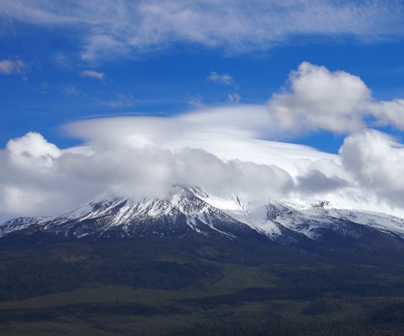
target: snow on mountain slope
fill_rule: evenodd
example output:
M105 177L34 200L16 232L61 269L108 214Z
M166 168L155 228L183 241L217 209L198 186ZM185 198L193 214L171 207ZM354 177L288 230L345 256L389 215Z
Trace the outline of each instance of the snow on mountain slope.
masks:
M263 232L269 236L279 235L281 232L275 223L268 219L268 211L266 206L267 200L260 202L256 200L249 199L242 195L209 195L206 193L199 191L201 190L193 187L193 191L197 197L212 206L220 210L238 221L247 225L256 231Z
M327 202L322 202L312 205L302 205L288 201L257 200L241 195L213 195L199 188L186 188L178 186L175 193L166 199L125 198L106 192L95 197L77 209L62 215L44 217L20 218L3 223L0 227L0 237L19 231L24 232L47 231L63 236L73 235L79 238L90 235L97 237L117 233L121 236L150 235L183 235L190 231L206 234L213 231L231 237L254 234L265 236L272 240L276 240L287 232L293 232L312 240L321 240L324 230L351 237L360 238L361 233L356 228L360 226L404 238L404 220L385 214L334 208Z
M400 218L385 214L367 211L363 211L332 208L328 202L322 202L309 206L296 205L286 201L282 206L287 206L290 210L280 212L276 217L276 221L286 227L293 231L301 233L312 239L316 239L316 229L327 228L335 231L344 230L342 223L346 222L357 224L383 232L396 235L400 237L404 238L404 220Z

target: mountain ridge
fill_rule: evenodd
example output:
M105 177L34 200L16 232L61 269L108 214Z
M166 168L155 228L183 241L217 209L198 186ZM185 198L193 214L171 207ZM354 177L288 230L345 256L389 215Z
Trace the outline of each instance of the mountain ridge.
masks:
M260 237L286 245L288 241L301 239L316 242L332 242L331 236L347 239L360 239L365 232L374 230L400 239L404 238L404 220L393 216L375 212L333 208L329 202L322 201L307 207L288 201L278 201L270 200L265 202L248 199L240 195L228 195L221 197L196 187L183 187L177 186L176 191L168 198L126 198L113 193L103 192L73 211L60 215L36 217L23 217L11 220L0 225L0 237L15 233L47 232L58 236L82 238L88 236L97 239L101 237L127 237L152 235L159 236L182 236L191 231L205 235L215 232L231 239L247 235Z

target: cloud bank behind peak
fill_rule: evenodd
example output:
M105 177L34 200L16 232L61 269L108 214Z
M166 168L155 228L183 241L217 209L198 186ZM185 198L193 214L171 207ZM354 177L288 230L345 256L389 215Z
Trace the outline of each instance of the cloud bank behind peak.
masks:
M288 89L271 97L267 105L234 105L202 108L168 117L153 117L139 116L95 119L71 123L63 127L71 136L82 139L82 146L62 149L50 143L39 133L31 132L19 138L10 140L5 149L0 151L0 213L2 218L26 215L40 215L68 211L100 191L108 189L125 196L148 197L167 197L172 191L173 185L199 186L209 191L235 195L240 194L264 201L270 199L291 199L307 203L318 199L331 201L334 206L350 207L401 214L404 204L404 181L401 175L401 168L404 164L404 146L374 128L365 121L369 115L378 123L401 128L402 100L398 99L389 102L377 101L371 97L371 91L360 78L342 71L331 72L324 67L303 63L291 74ZM348 134L338 154L323 153L310 147L275 141L286 132L304 132L317 129Z

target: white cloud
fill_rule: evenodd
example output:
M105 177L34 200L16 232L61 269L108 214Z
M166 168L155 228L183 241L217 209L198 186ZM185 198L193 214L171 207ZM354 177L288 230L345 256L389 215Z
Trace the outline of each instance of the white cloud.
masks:
M232 77L228 74L226 74L220 75L215 72L211 72L210 76L209 77L210 80L216 83L224 84L225 85L232 86L234 85L234 81Z
M27 215L42 215L71 209L90 196L104 189L109 189L121 194L154 197L165 197L171 192L173 184L190 185L199 185L212 191L231 192L242 190L246 193L259 195L263 192L267 196L280 197L293 187L292 177L283 168L232 159L225 160L205 150L222 142L222 146L234 145L233 138L237 139L247 134L260 134L260 127L250 120L246 126L243 120L249 120L246 110L211 110L184 115L173 118L156 118L138 117L107 119L87 121L69 125L70 131L88 138L88 146L83 149L74 148L66 150L61 150L46 141L40 134L30 133L20 138L9 141L5 150L0 153L0 163L2 167L0 174L0 217ZM227 129L221 130L222 119L231 115L236 117ZM251 110L250 117L259 118L265 110L262 106L258 111ZM240 148L233 149L233 156L237 158ZM250 152L251 146L247 144L246 152ZM218 154L223 153L219 147Z
M332 72L323 67L304 63L290 76L290 90L273 96L268 106L235 104L219 107L202 107L192 112L165 117L127 117L87 120L65 125L65 132L83 141L83 147L61 150L36 133L29 133L20 138L11 140L0 153L0 217L46 214L69 210L96 193L105 189L111 189L123 195L162 197L169 194L173 184L197 185L215 192L251 195L262 199L275 198L293 199L308 202L313 199L330 200L334 205L395 213L404 208L404 178L401 173L404 162L404 146L378 131L366 130L368 117L374 117L373 123L402 127L403 100L379 101L372 99L370 90L360 78L342 71ZM323 153L305 146L269 141L278 137L280 125L285 130L323 129L335 132L350 132L338 155ZM120 96L125 102L126 96Z
M304 194L322 194L329 191L335 192L339 189L344 188L349 186L349 182L337 176L328 177L322 172L316 169L313 169L308 171L305 175L297 177L298 185L298 189Z
M348 136L340 150L340 155L345 168L363 189L376 192L380 199L387 199L395 205L404 206L404 176L401 169L404 165L404 146L396 142L384 134L378 132L373 130L366 130L368 131Z
M6 149L12 162L13 162L20 166L27 165L39 168L44 167L48 168L52 166L54 159L60 156L60 150L55 145L48 143L39 133L29 132L24 137L11 140L8 141Z
M370 91L359 77L354 76L342 71L332 73L324 67L317 66L304 62L299 66L298 70L291 73L289 80L290 80L291 92L286 92L279 94L274 94L269 102L269 109L283 130L299 131L307 129L311 130L324 129L340 133L356 131L365 127L364 123L362 119L363 108L367 106L370 101Z
M253 50L265 50L297 36L353 37L359 40L368 42L403 36L403 4L399 1L389 1L371 0L367 1L297 0L280 1L255 0L247 6L242 2L227 0L210 0L201 2L188 0L143 0L137 1L123 0L117 1L101 0L96 2L75 0L67 2L60 0L49 1L33 0L4 0L0 9L0 14L5 22L12 20L43 26L63 26L71 28L75 32L80 31L84 48L82 52L83 59L91 60L111 55L127 55L132 52L141 53L168 47L176 43L191 43L224 50L229 53L247 52Z
M275 132L275 126L266 110L265 106L253 105L236 105L228 107L208 108L197 110L192 113L182 114L170 117L128 117L92 120L69 124L65 127L69 134L87 141L93 141L114 146L130 143L132 146L148 144L175 149L182 148L186 146L204 149L217 155L217 151L225 141L234 138L262 138ZM229 151L223 148L223 154L233 155L235 150ZM226 158L240 158L237 155ZM216 139L220 140L216 144Z
M377 123L384 126L387 125L392 125L400 130L404 130L404 99L395 99L391 101L382 101L377 104L375 104L372 108L373 113L377 119Z
M77 205L77 199L82 201L101 189L84 181L78 181L70 178L61 171L58 162L64 153L54 145L46 141L40 134L31 132L20 138L14 139L8 142L5 150L0 151L0 164L2 168L0 174L0 219L21 215L40 215L48 213L53 213L66 210L66 207L73 207Z
M404 129L404 100L398 99L391 101L375 101L371 96L371 91L362 80L358 77L343 71L331 72L323 66L318 66L303 62L296 71L291 72L289 80L290 86L289 90L272 96L268 104L269 111L279 125L282 131L300 132L310 130L325 130L337 133L349 133L363 130L368 126L366 120L370 117L374 118L379 125L390 125Z
M212 192L238 194L263 199L290 199L308 202L315 200L330 200L334 206L352 207L393 213L404 206L404 179L401 172L404 161L404 147L381 133L374 131L361 132L350 135L345 141L339 156L320 152L308 147L264 140L276 132L276 126L264 106L244 105L233 105L228 107L207 108L171 117L127 117L90 120L73 123L65 126L68 133L86 141L84 147L62 150L47 142L39 133L29 133L23 137L9 141L5 150L0 151L0 216L41 215L70 210L91 196L105 189L109 189L126 196L166 197L172 190L173 184L200 186Z
M25 76L28 69L28 67L25 63L18 59L14 60L9 59L5 59L0 61L0 74L8 75L9 74L19 74Z
M104 79L104 73L98 72L91 70L85 70L80 73L80 75L84 77L88 77L97 79L101 80Z
M404 158L404 147L380 133L373 131L355 133L348 137L341 149L340 156L323 153L307 147L264 140L276 136L277 126L263 106L243 105L234 105L231 107L207 108L190 113L168 118L144 117L107 119L87 121L68 125L70 133L112 151L125 146L132 148L151 148L171 151L172 155L164 154L160 157L170 157L170 170L162 169L165 181L170 181L170 177L178 183L200 184L204 187L237 192L241 191L259 196L264 190L269 192L261 197L293 198L304 202L314 199L330 200L335 206L351 207L399 214L399 209L404 207L404 197L400 196L404 188L404 180L400 176ZM279 182L276 186L272 185L275 181Z
M248 194L281 197L293 187L292 176L283 168L289 166L291 161L288 156L294 156L292 148L278 148L273 144L257 140L267 128L270 122L264 106L239 106L235 108L207 109L170 118L144 117L132 117L91 120L68 125L67 129L73 134L87 141L87 147L61 150L46 141L40 134L30 133L20 138L9 141L5 150L0 151L0 213L2 218L23 215L42 215L68 210L104 189L111 189L124 195L164 197L170 192L173 184L200 185L213 191L234 192L241 190ZM286 153L280 166L262 164L260 160L269 161L282 155ZM261 150L266 148L268 153L262 155ZM304 147L297 147L300 155ZM307 156L312 155L312 151L306 150ZM239 157L250 162L240 161Z
M72 154L61 157L60 165L63 170L74 176L79 180L89 181L113 190L119 194L134 196L159 197L167 197L172 190L173 185L188 185L193 186L198 185L211 191L232 193L242 190L247 194L263 194L260 190L262 184L266 186L264 194L275 197L282 196L294 185L290 176L286 171L277 167L260 165L250 162L243 162L236 160L232 160L225 162L217 157L201 149L185 148L175 151L150 145L139 148L128 147L122 146L113 150L107 149L99 150L92 155Z

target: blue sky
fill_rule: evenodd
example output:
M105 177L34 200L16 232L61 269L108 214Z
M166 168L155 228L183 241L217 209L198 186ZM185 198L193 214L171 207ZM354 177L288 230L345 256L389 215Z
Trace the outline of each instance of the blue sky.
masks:
M322 152L337 154L345 140L371 130L397 148L401 145L404 126L404 1L370 0L366 1L290 0L284 2L256 0L248 2L224 0L196 1L179 0L131 1L124 0L80 1L0 0L0 142L3 158L11 153L9 141L35 141L25 135L31 131L59 150L67 150L77 146L93 144L99 136L87 137L79 122L95 121L85 124L91 134L98 121L107 121L114 117L131 117L131 121L143 121L145 116L166 120L168 126L176 118L187 118L206 112L214 127L226 126L226 120L242 114L243 123L258 116L254 114L249 118L250 109L263 109L270 120L262 120L269 127L256 130L248 138L308 145ZM23 206L4 205L11 194L3 192L0 202L0 212L17 215ZM19 176L3 174L0 178L3 188L18 188L9 181ZM26 186L18 184L19 192L28 195L32 183L28 180ZM227 117L215 123L217 111L227 108ZM116 125L117 129L102 128L101 132L114 134L123 125ZM365 179L361 188L380 188ZM155 130L153 120L145 128ZM384 194L376 191L375 202ZM389 199L398 194L389 189ZM325 176L343 178L324 171ZM294 183L304 181L293 175ZM16 204L26 198L17 196ZM45 194L46 190L37 191L39 195ZM359 180L353 172L350 178Z
M69 146L74 141L63 137L58 126L78 119L129 114L166 115L188 111L197 103L210 106L230 103L228 94L240 96L239 103L263 104L284 87L291 71L304 61L325 67L331 71L342 70L361 78L372 91L374 99L387 100L404 97L403 35L402 31L403 5L401 1L334 2L322 1L291 1L285 3L284 13L270 1L257 1L250 4L258 9L244 12L243 6L227 1L207 2L208 8L202 9L190 2L179 1L183 5L173 9L175 2L165 1L152 1L165 17L170 28L156 22L156 27L142 27L143 31L136 31L138 17L143 14L143 21L152 20L156 14L138 9L144 2L106 1L86 6L74 1L3 1L0 11L2 18L0 46L2 61L21 62L22 66L3 72L1 76L0 107L2 116L0 145L4 147L9 139L21 136L30 131L40 132L48 139L63 147ZM198 19L212 25L212 31L203 32L201 38L184 36L182 29L203 30L203 24L186 21L179 27L175 27L175 14L199 11ZM318 140L318 135L281 140L303 142L326 151L337 152L342 138L321 134L327 138L327 145ZM212 72L230 75L234 85L226 85L208 79ZM154 28L170 31L165 37L162 32L154 43L141 36ZM100 35L119 43L119 47L111 46L105 47L95 39ZM263 37L254 38L255 31L254 20L262 20ZM250 31L231 31L232 26L244 24L251 24ZM238 22L225 12L231 11L244 13ZM102 78L81 75L88 70L101 74ZM303 7L304 11L295 25L292 21ZM257 18L259 6L263 8L265 18ZM131 38L145 39L137 44L130 42ZM320 21L307 28L309 20ZM346 20L364 20L359 23ZM109 34L109 29L118 31ZM270 30L279 30L275 35Z

